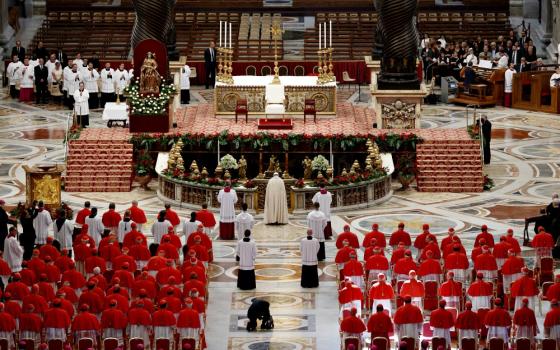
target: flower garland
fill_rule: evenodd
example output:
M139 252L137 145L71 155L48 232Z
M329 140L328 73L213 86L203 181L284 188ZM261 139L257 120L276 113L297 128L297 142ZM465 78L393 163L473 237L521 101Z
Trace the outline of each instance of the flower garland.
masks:
M403 150L410 151L415 151L417 143L423 142L421 138L414 134L406 132L398 134L394 133L346 135L342 134L294 134L290 133L278 134L273 134L262 132L234 135L225 130L220 133L208 134L197 133L193 134L143 134L133 135L130 141L137 147L146 147L150 149L157 144L163 149L168 149L180 138L186 147L204 147L209 150L213 149L218 143L222 146L231 145L235 150L245 146L256 150L269 147L275 144L280 144L283 150L287 151L292 147L308 143L314 150L327 147L331 141L334 148L339 148L345 151L351 150L357 146L364 145L368 139L376 142L381 152L394 152Z
M160 91L159 95L155 94L141 94L139 86L139 78L136 78L135 82L125 88L124 93L127 97L127 101L131 108L131 114L150 115L155 115L164 113L170 100L177 91L175 85L172 83L167 83L163 82L160 87Z

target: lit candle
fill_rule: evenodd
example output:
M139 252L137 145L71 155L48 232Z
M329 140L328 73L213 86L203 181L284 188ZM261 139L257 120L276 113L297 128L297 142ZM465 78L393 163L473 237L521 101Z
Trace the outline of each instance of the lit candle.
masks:
M319 51L321 48L321 32L322 24L319 24Z
M230 21L229 26L229 47L231 50L232 46L232 24Z
M330 43L329 45L332 49L332 21L329 21L329 36L330 38L329 43Z
M223 46L222 45L222 22L224 21L220 21L219 39L219 47Z
M224 21L224 47L227 48L227 23L228 22Z
M324 25L324 29L323 31L324 37L324 46L326 49L327 45L327 24L325 21Z

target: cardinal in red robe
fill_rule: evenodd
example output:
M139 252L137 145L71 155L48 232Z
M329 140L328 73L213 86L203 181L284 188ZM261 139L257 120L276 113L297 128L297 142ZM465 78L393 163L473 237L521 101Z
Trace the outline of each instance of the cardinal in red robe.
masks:
M165 220L169 221L176 230L177 227L180 223L180 219L176 212L171 209L171 205L169 204L165 204L165 213L166 211Z
M422 308L423 303L423 299L425 295L425 292L423 283L417 280L415 271L411 270L409 273L409 280L404 282L401 287L399 295L403 298L408 295L412 298L412 303Z
M162 236L162 241L166 239L169 239L169 242L174 246L175 246L177 250L178 250L182 248L182 244L180 239L178 235L175 232L172 226L171 225L168 229L168 233Z
M62 282L68 281L73 289L82 291L80 290L85 286L86 282L86 281L83 275L75 269L75 265L76 264L72 263L69 266L69 270L65 272L62 276Z
M210 234L215 226L216 226L216 221L214 215L211 211L208 210L207 205L205 202L203 205L202 203L202 209L196 212L196 219L202 223L207 234Z
M369 302L372 308L376 305L381 305L390 312L391 308L391 301L394 297L394 291L392 286L386 282L386 278L383 273L379 273L377 277L377 282L372 285L368 293Z
M549 287L545 295L547 300L551 301L552 299L560 300L560 275L556 275L555 278L554 284Z
M522 301L522 307L516 310L513 317L514 333L516 338L528 338L534 346L535 343L535 337L539 331L534 311L528 307L529 301L526 297Z
M521 257L516 255L515 251L511 248L508 252L508 257L505 261L503 266L501 270L503 277L503 286L505 294L510 294L510 288L512 283L516 280L522 276L521 271L525 265L524 259Z
M424 255L425 255L418 269L418 274L423 282L430 281L435 281L440 282L441 278L442 271L441 266L439 259L435 258L431 250L427 250Z
M177 320L176 327L181 339L190 338L194 339L198 342L200 334L200 331L203 325L201 321L201 317L198 311L193 308L194 304L192 298L185 298L185 307L179 313Z
M439 302L439 307L431 312L430 317L430 325L433 329L433 337L440 337L446 339L447 348L451 348L451 337L450 330L454 325L453 315L450 311L446 309L446 301L442 299Z
M114 233L116 233L119 224L122 219L121 215L115 210L115 203L110 203L109 206L109 210L105 212L102 216L102 222L105 228L108 229Z
M95 292L94 291L96 285L94 281L89 281L87 284L87 289L81 293L80 298L79 296L78 304L83 305L89 305L89 311L94 314L99 315L101 314L105 307L105 302L102 296Z
M397 246L393 251L391 256L390 261L391 266L394 266L400 259L404 258L407 250L408 250L405 246L403 242L400 242Z
M428 243L427 240L428 237L432 237L433 241L437 241L434 235L431 234L429 230L429 225L424 223L422 228L423 232L417 236L414 242L414 246L420 253Z
M364 237L362 243L363 248L367 248L372 245L371 244L371 240L375 238L375 245L376 245L382 248L385 248L386 244L385 234L384 233L379 231L379 226L377 223L373 223L375 224L372 224L372 231L368 232Z
M474 260L474 269L478 272L482 272L486 281L491 281L497 277L497 273L498 267L496 262L496 258L490 253L489 247L483 246L482 254L478 255Z
M454 280L454 273L450 271L447 274L447 281L441 284L438 291L438 295L446 302L449 307L454 307L458 309L460 308L461 300L463 296L463 291L461 283Z
M494 300L495 308L491 310L487 313L485 318L484 323L488 329L487 340L488 344L492 337L501 338L507 344L509 340L509 327L511 327L512 321L510 314L507 310L503 309L502 305L502 301L499 297Z
M534 309L536 302L536 298L539 294L539 289L535 279L529 275L530 273L528 268L524 267L522 270L522 276L511 284L511 297L515 298L515 308L518 309L522 307L522 301L525 297L529 300L529 308Z
M511 249L511 245L507 242L507 240L505 236L501 236L499 242L495 245L493 250L492 253L496 259L496 260L498 268L500 270L508 256L508 250Z
M74 335L74 339L89 338L93 339L95 345L97 343L97 339L100 334L101 326L98 319L94 314L89 312L89 306L86 304L81 304L80 309L80 313L76 316L72 322L72 332Z
M368 275L368 280L370 281L375 279L379 273L387 273L389 269L389 263L386 257L382 253L381 248L375 246L374 254L368 258L365 262L365 269Z
M350 311L350 315L344 318L340 324L340 330L343 334L343 338L349 336L357 336L361 338L362 333L366 330L366 326L362 320L357 314L357 309L353 307Z
M29 295L30 292L27 285L22 282L21 281L21 275L18 273L14 273L12 277L12 282L9 283L5 288L4 292L7 293L7 292L11 293L13 299L16 300L22 300L25 296Z
M471 284L467 290L467 294L471 300L473 307L473 311L477 312L479 308L490 308L490 299L493 294L493 287L491 283L484 281L484 277L482 273L477 273L477 277L476 281Z
M145 236L139 231L137 229L137 225L133 222L131 225L131 231L126 234L123 241L123 247L128 247L129 249L133 246L139 244L143 244L141 245L147 246L147 240Z
M472 308L472 304L469 300L465 304L465 310L458 315L455 323L455 327L459 332L459 340L463 338L471 338L475 339L475 343L477 343L478 334L481 324L477 313L471 310Z
M344 283L344 287L339 292L338 298L341 309L341 315L345 314L344 310L348 311L354 306L358 311L359 316L361 316L361 303L363 299L363 294L361 289L353 284L350 280Z
M555 243L553 236L549 233L546 232L542 226L538 226L538 233L534 237L531 243L532 247L535 248L536 259L536 265L540 267L540 259L543 257L552 257L552 248L554 247Z
M85 224L85 218L89 216L91 213L90 206L91 206L89 201L86 201L83 208L77 213L75 221L77 225L77 227L83 227L81 226Z
M151 330L152 322L152 318L150 313L144 307L144 302L141 300L136 300L132 305L128 313L128 321L130 329L129 338L139 338L144 340L144 344L149 344L149 334Z
M8 340L8 347L10 348L14 346L14 336L16 328L16 323L13 317L3 309L5 308L4 303L0 303L0 337Z
M343 274L344 277L349 277L351 281L359 287L362 288L364 287L364 272L362 263L356 260L356 253L350 253L350 260L344 265Z
M551 299L551 309L547 313L545 317L544 324L544 331L545 337L551 338L556 340L558 345L560 338L560 309L559 304L557 299Z
M355 249L349 246L349 241L347 240L344 242L343 240L343 247L338 250L336 255L335 258L335 263L339 265L339 270L342 270L345 263L350 260L350 254L355 253Z
M103 311L101 317L101 326L103 333L103 338L116 338L120 346L124 345L124 336L125 330L128 324L126 313L121 310L117 307L118 303L117 299L113 299L109 301L109 308Z
M405 225L402 222L398 224L398 229L391 234L389 242L389 245L393 247L394 249L401 241L407 247L411 246L411 241L410 234L404 230Z
M61 251L61 255L54 261L54 265L59 269L61 273L63 273L68 270L70 265L75 263L74 262L68 255L68 250L66 249L62 249Z
M513 229L508 229L507 231L506 240L511 246L517 255L518 254L522 251L521 250L518 240L514 237L514 233Z
M140 231L142 226L142 225L146 223L147 221L145 213L142 209L138 207L138 202L134 199L131 203L131 207L127 210L130 211L131 216L131 220L140 226Z
M167 309L167 300L162 298L159 302L159 309L153 313L152 319L152 323L155 339L160 338L173 339L173 328L176 324L176 320L175 317L171 311Z
M85 259L85 271L88 275L93 274L95 268L98 267L101 271L103 274L107 269L107 267L106 260L100 256L99 257L99 252L96 248L92 248L90 251L90 256Z
M205 284L207 284L207 281L205 269L203 263L195 257L190 257L189 259L185 259L185 263L183 265L181 273L183 282L186 282L190 276L193 272L198 275L200 280Z
M406 250L405 257L397 261L394 267L393 271L396 276L397 280L403 280L408 279L408 275L411 270L416 271L418 268L415 261L412 258L412 254L410 250Z
M372 340L376 337L382 337L387 339L387 343L389 343L389 334L394 332L393 322L391 318L385 311L383 305L379 304L376 307L376 312L371 314L368 320L367 327L368 332L370 332Z
M49 236L48 238L47 236L47 243L39 248L40 255L38 256L42 259L45 260L48 255L53 261L59 257L60 253L57 248L53 246L54 238Z
M71 323L71 319L66 310L62 308L62 301L59 299L54 299L52 305L54 306L48 310L44 315L43 320L43 326L46 336L46 340L57 339L61 339L66 340L66 330L70 327Z
M421 328L424 320L421 310L415 305L411 304L412 300L410 295L404 296L404 305L403 305L397 309L393 318L399 340L401 340L406 337L418 338L420 333Z
M459 238L459 237L454 235L452 239L452 243L446 245L442 250L442 257L445 258L450 254L454 252L455 252L455 247L459 247L458 252L459 252L466 255L466 251Z
M36 344L40 343L41 338L42 324L42 318L35 312L35 308L33 304L29 304L24 307L24 311L21 315L19 319L18 325L19 329L19 339L29 339L33 340Z
M360 247L359 241L357 235L354 233L350 231L350 227L349 225L345 225L343 229L344 231L338 235L336 242L336 245L337 249L341 249L343 246L343 242L344 240L348 240L350 247L357 249L361 248Z
M444 252L446 247L451 244L457 243L461 243L459 238L455 233L454 227L450 227L448 230L448 236L442 239L440 247L441 247L441 251Z
M477 247L484 245L488 245L491 248L495 247L494 246L494 239L492 234L491 234L487 231L488 229L487 225L482 225L481 228L481 233L479 233L476 237L474 246ZM484 243L479 242L482 239L484 239Z

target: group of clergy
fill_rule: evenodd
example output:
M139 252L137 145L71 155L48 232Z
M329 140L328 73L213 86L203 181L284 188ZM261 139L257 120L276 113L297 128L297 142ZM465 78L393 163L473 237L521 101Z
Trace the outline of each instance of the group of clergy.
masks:
M423 332L424 323L429 323L435 337L445 343L444 349L450 349L453 327L458 333L458 344L462 349L462 341L479 343L479 334L486 334L486 345L493 338L499 338L506 344L520 338L527 338L533 348L536 344L536 335L544 330L544 336L560 343L560 275L556 277L555 283L543 293L531 271L527 268L518 242L510 228L496 243L486 224L482 226L469 259L459 237L451 227L440 245L427 224L413 242L403 223L390 235L380 232L378 224L374 223L371 232L367 233L360 244L358 237L347 225L337 237L335 245L338 249L335 259L339 272L340 331L344 343L355 341L363 345L365 331L370 333L372 341L377 337L385 338L388 345L391 333L395 332L398 341L418 341ZM554 241L551 235L540 226L531 244L534 249L535 266L540 266L541 259L551 259ZM534 311L540 298L550 301L551 309L546 314L543 330L538 327ZM363 261L359 261L357 251L364 248ZM393 254L388 258L384 255L390 245ZM513 318L509 311L513 303ZM417 253L413 258L412 246ZM368 320L363 314L370 314Z
M22 341L32 341L36 345L56 339L77 344L81 338L91 338L96 346L107 338L115 338L120 347L133 339L147 348L155 348L159 339L169 339L172 347L186 339L192 348L205 348L204 336L205 312L208 299L208 263L213 259L212 242L205 230L215 225L213 214L204 208L192 215L202 221L195 220L194 226L189 220L183 221L184 245L177 233L182 221L168 204L159 214L151 229L153 241L148 247L147 237L141 232L147 221L145 213L135 200L122 216L111 202L109 210L100 215L87 201L72 222L63 211L58 212L54 220L41 202L35 208L32 228L36 237L29 259L23 260L25 247L19 246L17 229L12 226L4 243L3 256L0 260L0 275L3 286L0 296L4 302L0 304L0 337L8 340L10 348Z

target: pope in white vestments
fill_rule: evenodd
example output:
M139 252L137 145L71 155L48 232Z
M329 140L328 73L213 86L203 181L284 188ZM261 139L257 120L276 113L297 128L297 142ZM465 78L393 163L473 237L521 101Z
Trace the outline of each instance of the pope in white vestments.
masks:
M248 207L246 203L243 203L242 208L242 212L236 216L235 223L235 228L239 240L243 239L245 231L248 230L252 230L255 221L252 215L246 211Z
M319 210L319 203L314 203L315 210L310 212L307 217L307 225L312 231L314 236L319 242L320 248L317 254L317 257L319 261L325 260L325 239L324 230L327 224L327 220L324 213Z
M224 188L219 191L217 199L220 204L220 222L219 235L221 239L225 239L229 240L234 239L234 225L236 216L235 215L235 203L237 203L238 199L237 195L235 190L231 188L230 184L228 183L225 188Z
M284 181L280 178L278 173L274 173L273 177L269 181L266 188L264 216L264 224L288 224L288 212L286 191Z
M16 235L17 231L14 229L9 231L10 232L7 238L5 239L3 256L5 261L7 262L12 272L15 273L21 271L22 269L21 265L23 260L23 249L17 240Z
M36 237L35 244L41 245L46 244L48 233L49 228L52 223L51 215L49 211L44 209L44 205L41 201L39 204L39 209L37 215L33 220L33 226L35 231Z

